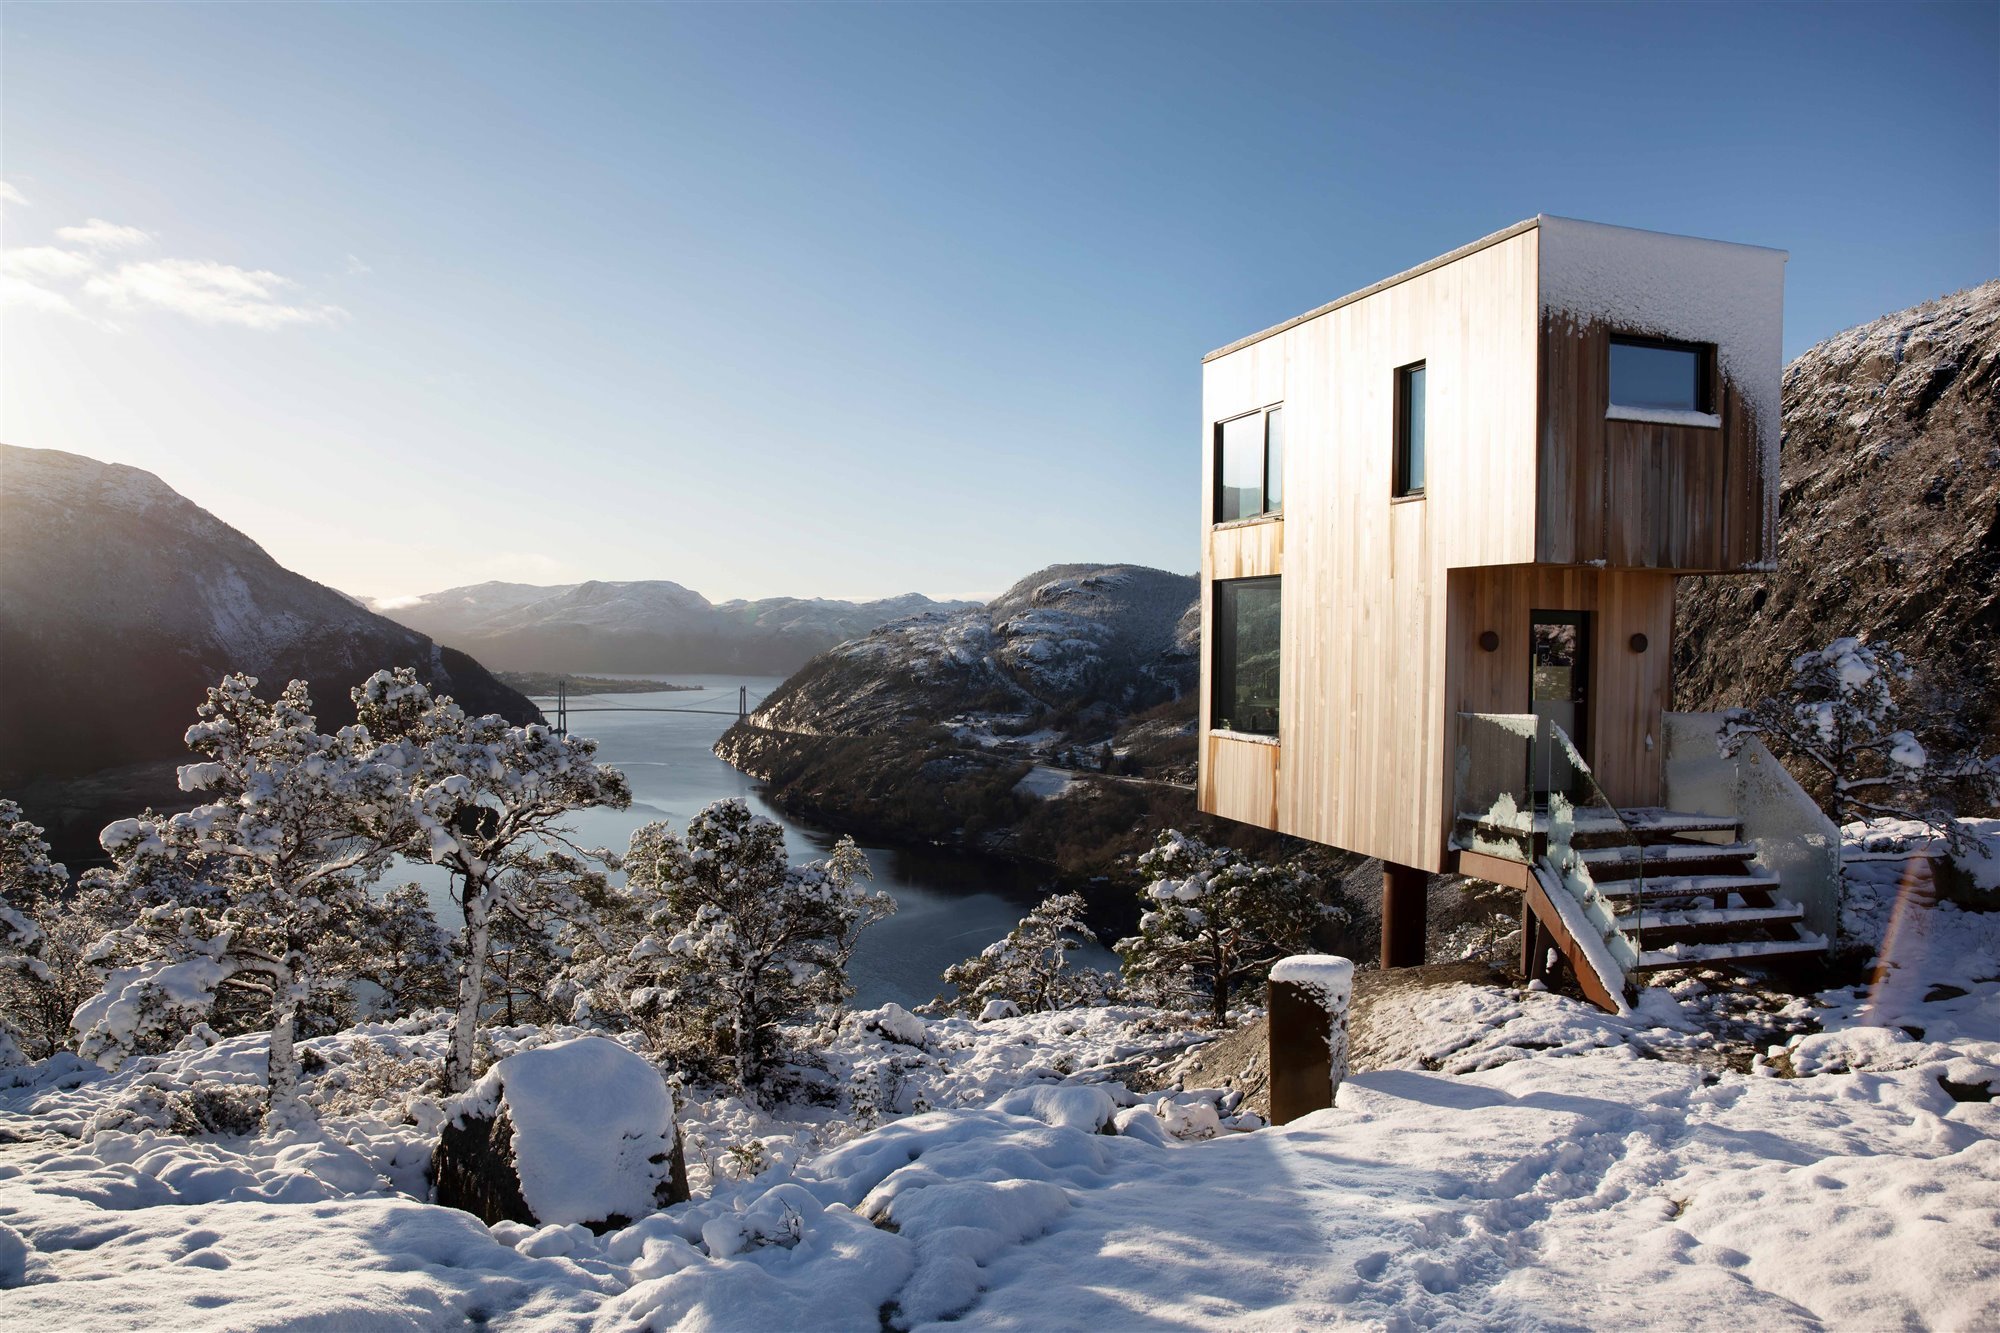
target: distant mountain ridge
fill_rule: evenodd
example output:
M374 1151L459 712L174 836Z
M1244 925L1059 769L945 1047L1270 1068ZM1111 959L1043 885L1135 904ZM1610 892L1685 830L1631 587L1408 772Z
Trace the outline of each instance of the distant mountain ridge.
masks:
M529 699L499 682L473 659L357 605L343 594L283 568L250 538L195 505L149 472L57 451L0 446L0 784L61 780L119 766L186 756L182 738L209 686L231 671L248 671L270 690L295 677L309 681L323 727L353 720L349 689L380 668L405 665L473 712L497 712L516 722L541 719Z
M755 725L804 734L860 735L974 710L1006 712L1073 711L1095 707L1113 714L1133 713L1188 692L1197 676L1198 584L1195 577L1132 565L1053 565L1027 576L989 604L901 619L819 655L772 693L751 720Z
M415 598L378 601L369 605L384 616L466 651L502 670L787 674L825 650L912 614L961 611L977 603L935 600L917 593L863 602L785 597L713 603L699 593L666 579L544 586L496 582L453 588Z

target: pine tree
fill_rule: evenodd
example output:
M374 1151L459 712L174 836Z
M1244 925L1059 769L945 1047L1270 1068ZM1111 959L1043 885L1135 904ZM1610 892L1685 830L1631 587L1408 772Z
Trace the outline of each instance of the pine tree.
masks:
M1085 919L1085 901L1075 893L1047 896L1004 937L975 956L945 970L942 980L957 991L954 999L937 1001L940 1006L977 1016L992 1001L1008 1001L1022 1012L1041 1012L1095 1003L1104 997L1104 977L1097 972L1070 968L1068 955L1093 937Z
M371 1010L373 1016L389 1020L451 1004L454 993L454 940L438 922L424 890L416 883L405 883L374 902L362 920L355 977L372 985L379 996Z
M462 915L457 977L457 1012L443 1080L447 1092L462 1092L472 1081L476 1036L488 995L488 963L495 914L514 896L562 879L581 863L603 859L604 854L575 846L565 820L572 811L587 807L627 808L631 794L624 776L595 762L596 742L556 732L545 725L514 726L497 716L468 717L447 697L432 697L410 669L378 673L353 692L360 727L374 744L377 760L400 774L404 798L380 826L406 854L447 867L454 875L454 896Z
M165 817L154 812L108 825L100 841L115 863L109 883L144 910L128 925L102 939L95 952L126 963L109 971L102 991L78 1009L75 1020L84 1054L112 1062L137 1045L204 1019L222 1002L235 1000L269 1026L269 1123L281 1124L302 1113L295 1041L302 1016L311 1008L327 957L351 949L357 923L368 913L367 887L389 863L389 847L369 832L360 812L396 803L396 774L356 752L354 735L331 736L318 732L305 682L293 681L270 703L254 694L256 679L237 673L211 689L186 740L203 761L179 769L181 790L211 792L214 798L188 812Z
M66 868L51 859L42 828L25 819L17 803L0 798L0 1026L28 1058L43 1059L72 1044L71 1014L101 984L101 972L88 959L89 949L115 920L114 902L87 882L72 889Z
M842 839L828 859L790 865L778 823L752 814L741 798L714 802L692 818L683 837L656 821L634 832L625 861L628 893L645 932L629 953L620 981L628 992L630 1010L668 1054L691 1070L744 1088L753 1085L771 1066L776 1025L821 1005L840 1004L851 994L846 968L860 930L894 912L893 899L863 887L869 866L850 839Z
M1317 929L1346 920L1344 911L1325 902L1315 876L1293 867L1264 865L1176 830L1166 830L1137 864L1148 881L1140 891L1144 905L1139 934L1117 944L1128 986L1166 1000L1191 989L1207 996L1212 1021L1223 1025L1232 996L1246 983L1263 981L1271 965L1286 955L1309 951Z

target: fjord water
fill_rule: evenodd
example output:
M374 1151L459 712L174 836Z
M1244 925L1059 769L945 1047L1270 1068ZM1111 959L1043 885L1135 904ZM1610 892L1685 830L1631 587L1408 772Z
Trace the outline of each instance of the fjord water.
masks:
M739 686L748 686L753 706L780 681L772 677L673 676L674 682L702 687L697 691L570 697L569 730L599 740L598 760L625 773L635 798L629 811L578 811L571 819L581 845L623 850L632 831L651 820L666 820L679 833L699 810L714 800L741 796L755 812L780 822L794 862L824 856L839 836L786 815L764 799L752 779L715 757L711 748L734 719ZM1003 863L939 849L878 847L860 845L874 873L873 885L895 897L898 912L864 931L850 965L857 1007L870 1007L893 1001L910 1007L939 993L941 971L1003 936L1046 890L1039 874ZM448 922L444 876L427 867L420 876ZM1094 947L1072 958L1105 969L1116 963L1110 953ZM554 722L554 698L535 699ZM615 711L628 709L716 710L675 712Z

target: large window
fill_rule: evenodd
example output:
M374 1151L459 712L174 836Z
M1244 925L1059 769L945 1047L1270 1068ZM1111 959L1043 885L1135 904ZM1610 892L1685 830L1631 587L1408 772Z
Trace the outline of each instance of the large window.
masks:
M1217 424L1216 431L1216 522L1228 522L1281 511L1282 505L1284 432L1282 407L1274 407Z
M1401 497L1422 495L1425 489L1426 399L1426 364L1419 362L1396 370L1394 496Z
M1210 728L1265 735L1277 735L1279 720L1280 583L1279 577L1215 581L1213 588L1214 629Z
M1628 336L1612 336L1609 348L1609 405L1637 412L1712 413L1711 349L1704 345Z

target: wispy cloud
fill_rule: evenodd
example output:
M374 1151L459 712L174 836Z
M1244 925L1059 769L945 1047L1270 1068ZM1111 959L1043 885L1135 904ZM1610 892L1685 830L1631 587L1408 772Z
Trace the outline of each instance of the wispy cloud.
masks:
M17 188L0 179L0 211L10 207L23 207L28 206L28 201Z
M74 302L62 293L0 270L0 307L40 311L46 313L74 316L81 315Z
M338 306L294 302L288 293L298 284L278 274L262 270L249 270L212 261L167 259L132 263L90 277L84 285L85 293L123 311L145 306L173 311L203 323L226 324L265 330L300 324L335 322L345 314Z
M61 240L97 251L133 249L149 245L153 239L150 234L140 228L116 224L101 219L91 218L81 225L56 228L55 235Z
M96 268L96 261L89 255L52 246L37 246L0 250L0 273L31 282L42 282L78 277Z
M12 308L84 318L109 328L121 327L103 316L106 312L165 311L202 323L262 330L337 322L346 315L340 307L304 298L295 281L275 272L202 259L123 257L116 253L153 245L154 237L143 229L92 218L81 224L56 228L54 235L67 246L41 245L0 250L0 302ZM26 202L17 189L0 181L0 202L19 206ZM360 262L349 255L350 270Z
M346 256L345 274L352 276L372 274L373 270L371 266L351 253Z

